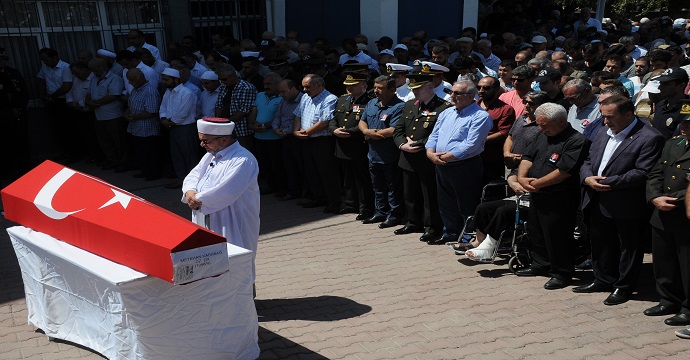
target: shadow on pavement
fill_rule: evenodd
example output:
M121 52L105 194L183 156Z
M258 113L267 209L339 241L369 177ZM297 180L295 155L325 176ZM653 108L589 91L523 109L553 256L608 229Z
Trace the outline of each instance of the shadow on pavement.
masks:
M350 299L341 297L324 295L325 296L286 299L270 299L256 300L255 303L260 322L291 320L328 321L333 321L351 318L367 313L373 309L370 306L358 303Z
M259 359L263 360L276 359L288 359L325 360L330 359L307 348L268 330L260 326L258 334L259 338L259 344L261 352Z

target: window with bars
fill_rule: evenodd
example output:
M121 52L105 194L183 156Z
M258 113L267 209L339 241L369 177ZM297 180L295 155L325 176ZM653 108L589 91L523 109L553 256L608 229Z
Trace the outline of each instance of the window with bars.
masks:
M132 29L139 29L147 35L147 42L157 46L165 55L164 30L161 13L161 0L45 0L41 1L15 0L0 0L0 47L4 47L10 59L8 65L18 69L26 79L32 98L38 97L36 76L41 65L38 54L39 48L48 47L57 50L61 59L67 62L76 61L77 53L81 51L90 51L93 55L100 48L116 51L128 48L127 32Z
M266 0L190 0L190 15L194 29L195 35L199 43L211 44L211 36L215 33L222 32L239 40L246 38L255 40L260 39L262 32L266 30Z

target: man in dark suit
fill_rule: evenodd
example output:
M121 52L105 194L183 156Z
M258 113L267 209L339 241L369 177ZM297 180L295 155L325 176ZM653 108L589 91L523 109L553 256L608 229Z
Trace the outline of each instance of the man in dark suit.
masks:
M648 206L645 199L645 187L647 175L658 159L663 145L663 136L656 130L635 117L633 104L630 99L620 95L614 95L602 101L600 107L605 126L599 129L590 148L588 157L580 170L580 178L585 190L583 195L582 206L585 217L589 223L593 270L595 279L592 283L572 288L575 293L605 292L612 291L603 304L616 305L626 302L636 287L643 254L642 246L648 212Z
M651 218L654 264L654 272L657 291L661 297L660 303L644 311L647 316L675 315L665 320L666 324L671 326L690 325L690 220L686 217L685 198L690 178L690 100L686 100L681 108L678 119L680 135L666 141L661 156L651 171L647 183L646 198L655 208Z
M407 222L405 226L394 231L395 235L401 235L416 232L425 232L419 240L432 243L441 238L443 225L438 207L435 166L427 157L424 150L424 146L435 125L439 114L452 105L435 95L430 75L422 74L408 75L409 81L409 87L413 92L416 98L405 102L400 121L396 124L394 132L394 142L401 151L398 166L403 169L404 200L407 216Z

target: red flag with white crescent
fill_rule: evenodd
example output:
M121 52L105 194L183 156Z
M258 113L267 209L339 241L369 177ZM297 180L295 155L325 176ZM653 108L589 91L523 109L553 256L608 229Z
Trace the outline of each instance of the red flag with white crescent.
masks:
M226 242L225 238L209 231L181 217L101 180L47 160L1 191L6 218L22 225L47 234L105 258L173 283L174 271L170 254Z

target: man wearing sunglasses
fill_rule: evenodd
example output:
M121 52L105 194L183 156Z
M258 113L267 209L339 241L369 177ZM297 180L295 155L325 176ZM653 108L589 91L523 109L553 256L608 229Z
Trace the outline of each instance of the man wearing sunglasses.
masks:
M512 76L510 79L514 90L505 92L499 96L499 100L504 102L513 107L516 116L521 116L524 112L524 105L522 102L523 98L531 91L531 84L535 76L534 70L530 67L526 65L521 65L514 69Z

